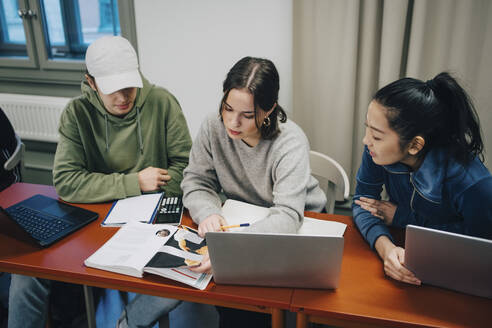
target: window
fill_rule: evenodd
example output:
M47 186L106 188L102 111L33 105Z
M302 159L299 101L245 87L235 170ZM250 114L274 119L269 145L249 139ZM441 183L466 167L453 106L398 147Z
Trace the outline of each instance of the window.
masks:
M8 0L0 0L0 49L2 56L27 56L26 47L26 40L22 20L18 15L18 5L16 1Z
M126 0L0 0L0 92L16 92L9 87L13 82L19 83L24 82L38 84L68 84L78 88L85 67L83 62L86 49L91 42L104 35L122 35L127 38L136 46L133 2Z
M41 7L44 20L44 26L46 26L46 34L47 48L50 58L75 58L82 59L89 44L96 39L104 35L120 35L120 27L118 15L117 0L70 0L66 1L54 0L41 0Z

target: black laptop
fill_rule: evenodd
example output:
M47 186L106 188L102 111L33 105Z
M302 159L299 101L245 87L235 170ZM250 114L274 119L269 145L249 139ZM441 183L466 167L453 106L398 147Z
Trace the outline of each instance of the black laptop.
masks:
M50 245L98 218L98 214L88 210L67 204L46 196L39 194L22 201L5 209L0 206L0 231L18 239L34 242L36 244L44 247Z

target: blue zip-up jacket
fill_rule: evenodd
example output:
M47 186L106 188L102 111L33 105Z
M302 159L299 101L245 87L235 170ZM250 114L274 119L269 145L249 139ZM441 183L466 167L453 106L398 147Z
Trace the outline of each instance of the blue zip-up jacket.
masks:
M432 150L428 153L419 169L413 173L406 165L399 163L381 166L374 163L366 146L362 158L362 162L357 174L357 185L353 200L366 197L380 200L383 184L389 196L389 201L398 206L391 226L403 228L410 224L458 233L492 239L492 177L490 173L480 160L476 158L465 166L450 158L445 151L440 149ZM363 236L373 249L378 236L385 235L392 239L388 229L383 221L353 202L352 206L354 221Z

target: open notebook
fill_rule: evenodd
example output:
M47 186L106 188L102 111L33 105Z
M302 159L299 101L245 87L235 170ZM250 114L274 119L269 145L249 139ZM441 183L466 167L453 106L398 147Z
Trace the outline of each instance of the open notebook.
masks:
M222 208L222 215L226 220L228 225L239 225L243 223L248 223L252 224L255 222L265 218L269 214L269 209L264 207L258 206L235 200L227 199ZM343 236L346 228L346 225L340 222L320 220L307 217L304 217L304 222L297 234L302 235L338 236ZM231 232L243 232L245 228L239 227L237 228L230 229Z

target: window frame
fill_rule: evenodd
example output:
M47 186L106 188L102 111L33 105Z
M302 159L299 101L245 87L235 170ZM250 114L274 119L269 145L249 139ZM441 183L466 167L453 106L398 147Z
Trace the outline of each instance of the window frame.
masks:
M22 20L26 37L26 43L27 57L16 57L0 58L0 93L26 93L25 89L31 90L30 94L59 95L73 96L80 93L80 85L85 69L84 59L49 58L44 31L43 21L39 16L41 9L40 0L17 0L19 4L19 10L33 10L36 16ZM137 45L134 12L134 0L117 0L121 35L129 40L137 51ZM58 89L61 85L63 90Z

